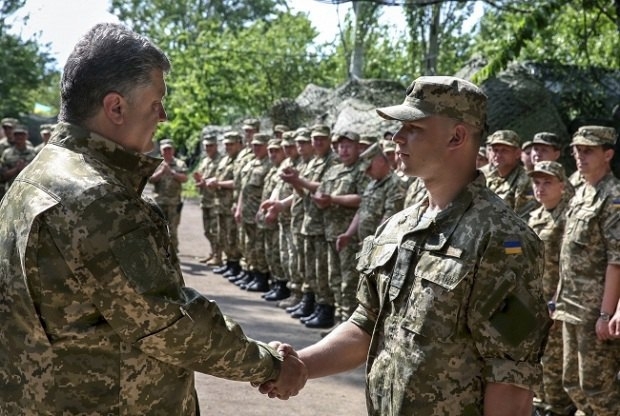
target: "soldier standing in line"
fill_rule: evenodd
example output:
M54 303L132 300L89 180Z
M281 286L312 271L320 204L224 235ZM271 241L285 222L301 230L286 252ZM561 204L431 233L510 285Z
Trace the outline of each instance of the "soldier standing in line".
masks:
M499 130L491 134L487 139L487 146L492 149L491 155L489 159L494 168L486 178L487 186L501 198L510 207L520 216L527 215L535 206L527 203L533 200L533 197L530 178L527 175L525 169L520 165L521 146L521 140L515 131L509 130Z
M360 137L358 144L358 153L361 154L367 149L371 146L376 143L378 143L378 139L377 136L370 134L361 134Z
M168 222L173 248L178 252L179 243L177 230L180 223L181 213L183 206L182 195L182 184L188 180L187 171L187 167L183 161L175 157L175 152L173 140L165 139L160 142L160 150L164 160L149 179L150 183L154 184L154 199L163 212Z
M212 187L207 187L206 183L206 179L215 177L218 165L222 158L218 150L217 143L217 138L215 134L204 132L202 135L202 143L205 152L205 156L195 171L193 177L200 191L201 197L200 205L202 212L203 228L205 236L211 247L211 252L209 256L199 259L199 262L204 263L209 266L220 267L222 264L222 248L220 245L220 231L218 228L218 219L221 209L216 196L216 190Z
M208 188L215 190L217 204L220 208L218 215L217 229L219 230L219 239L218 244L221 248L226 258L226 263L222 266L218 268L214 268L213 272L227 276L237 276L241 271L241 252L237 243L237 225L235 221L232 209L235 203L234 192L234 168L239 154L243 147L241 135L234 131L229 131L224 134L222 143L225 147L226 156L221 159L217 166L214 176L206 179L205 183Z
M609 332L609 322L620 297L620 181L612 175L610 165L617 136L613 127L583 126L573 135L571 146L578 170L586 183L578 188L568 207L560 257L560 284L557 290L555 319L563 322L564 363L563 374L563 386L579 410L587 415L608 416L617 416L620 408L620 385L615 377L620 366L620 340L614 339Z
M33 160L36 154L33 148L27 145L28 139L28 131L24 126L16 125L13 131L13 137L11 146L4 150L0 156L0 171L2 175L2 181L6 183L6 189L8 189L17 175Z
M545 300L549 302L551 314L554 308L553 303L559 280L559 270L560 250L565 224L565 216L570 198L565 189L567 179L562 165L554 161L538 161L528 174L532 179L534 196L541 205L529 214L528 224L537 234L544 244L544 256L543 293ZM546 416L561 415L568 416L573 414L576 409L562 386L563 351L562 330L562 323L558 321L550 329L545 349L541 361L543 368L543 377L542 390L538 392L534 402L536 407Z
M282 172L282 179L293 185L298 192L304 192L304 214L301 231L304 241L303 248L305 265L304 265L306 281L302 289L303 293L301 301L296 305L291 306L287 310L293 318L309 317L315 310L315 304L324 302L329 296L329 287L323 286L319 287L319 279L324 279L327 275L327 251L325 237L323 213L312 199L312 195L317 190L324 175L330 167L338 162L336 154L331 150L330 129L327 125L318 124L312 127L311 136L312 146L314 150L314 157L305 168L302 176L296 169L289 169Z
M531 156L532 152L533 141L525 141L521 146L521 152L520 157L522 165L526 172L530 172L533 168L534 162Z
M241 171L241 181L238 198L234 215L237 224L242 224L244 235L245 258L247 265L248 274L244 278L235 280L235 284L244 290L260 292L267 292L269 288L269 273L263 241L264 241L263 230L258 227L256 221L256 215L259 210L265 178L271 166L268 156L267 144L272 135L265 133L255 133L251 143L254 158L246 158L246 164Z
M53 129L53 125L49 124L42 124L40 127L40 133L42 141L41 143L37 145L34 149L37 154L39 153L42 148L46 145L50 138Z
M476 169L480 169L485 166L488 165L489 161L487 155L487 151L486 146L480 146L477 156L476 163Z

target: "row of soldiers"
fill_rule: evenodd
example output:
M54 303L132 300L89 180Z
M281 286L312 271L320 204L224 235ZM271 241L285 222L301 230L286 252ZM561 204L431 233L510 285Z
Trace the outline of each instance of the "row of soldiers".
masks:
M42 142L34 148L29 138L28 129L23 125L19 124L19 120L12 118L4 118L1 120L2 126L2 135L0 139L0 198L2 197L15 178L34 158L50 138L53 126L49 124L41 124L40 131Z
M211 243L213 256L209 262L217 267L225 257L225 264L213 269L244 289L263 292L265 300L274 301L309 328L329 328L348 317L356 306L355 293L358 279L355 256L363 239L373 234L380 223L399 210L422 201L426 195L422 179L405 177L397 167L394 144L389 133L381 141L352 132L332 133L327 126L321 125L290 131L284 126L275 126L273 134L260 133L257 120L249 120L243 125L244 135L231 131L224 135L225 156L219 156L216 137L205 131L204 141L206 156L193 178L201 190L205 234ZM604 326L620 316L620 240L620 185L609 169L616 137L615 129L602 126L584 126L576 132L570 145L578 170L569 178L559 161L563 148L560 138L552 133L540 132L525 144L515 131L500 130L490 134L479 156L479 166L490 188L537 232L545 244L544 292L555 321L542 362L544 370L544 386L537 394L537 405L544 414L570 415L578 408L586 414L609 414L610 403L617 406L618 386L615 377L620 365L619 343ZM605 390L605 399L597 401L595 391Z

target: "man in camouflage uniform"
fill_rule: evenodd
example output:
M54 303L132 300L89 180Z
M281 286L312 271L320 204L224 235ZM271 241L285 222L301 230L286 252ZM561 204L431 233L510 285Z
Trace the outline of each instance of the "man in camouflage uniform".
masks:
M531 181L523 167L520 163L521 145L521 140L517 133L511 130L499 130L491 134L487 139L487 146L492 149L491 155L489 159L494 168L486 177L487 186L501 198L520 216L526 215L537 206L533 201L533 196L531 186Z
M544 243L544 260L543 291L544 297L550 304L550 312L554 310L553 303L559 280L559 265L560 249L565 223L565 216L570 198L564 191L567 178L563 166L556 161L538 161L528 174L532 179L534 196L541 205L529 214L528 225L534 230ZM543 386L534 402L536 406L545 416L560 415L571 415L575 409L570 398L562 387L563 350L562 345L562 322L556 322L550 329L544 354L541 360L543 367Z
M218 228L218 218L221 208L216 197L216 190L212 187L207 187L206 183L206 179L215 177L217 167L222 158L217 147L217 139L215 135L205 132L202 136L202 143L205 152L205 156L195 171L193 176L201 195L201 200L200 204L202 212L203 226L204 234L208 241L211 247L211 254L207 257L200 259L199 261L208 265L217 267L222 265L222 248L220 244L221 237L219 236L220 232Z
M2 181L6 183L6 189L8 189L17 175L33 160L36 154L32 147L27 146L28 132L26 128L18 125L14 128L13 135L12 145L3 151L0 157L0 172L2 176Z
M167 118L161 103L166 91L164 72L171 67L166 56L148 40L117 24L98 24L81 39L66 63L61 84L61 121L49 143L15 181L0 205L0 259L0 304L0 415L140 415L157 414L191 416L198 414L194 383L194 370L239 381L260 382L279 377L281 387L289 386L283 399L297 392L305 380L303 364L293 357L282 359L268 345L247 338L237 323L222 315L217 305L183 283L179 262L170 242L162 212L141 195L147 180L161 163L161 159L147 156L157 124Z
M615 378L620 367L620 340L613 340L609 330L610 316L614 313L620 294L620 181L611 173L610 164L614 152L613 148L617 137L614 128L598 126L583 126L574 134L571 144L578 170L586 182L576 192L570 203L567 213L560 258L560 281L556 301L555 319L563 322L564 359L563 386L579 410L585 414L601 416L617 416L620 408L620 385Z
M240 188L235 213L235 220L238 224L242 224L244 235L245 259L247 263L248 274L244 278L235 280L235 284L248 291L267 292L269 288L269 272L264 245L264 231L257 226L256 217L260 206L265 178L271 166L268 156L267 144L271 136L265 133L255 133L251 144L254 157L248 160L247 164L243 167L240 174L241 178Z
M323 214L312 198L325 174L330 167L338 162L335 153L331 150L330 129L325 125L319 124L312 127L311 138L315 156L305 167L302 173L293 168L283 172L282 179L293 185L298 192L303 193L304 214L301 231L304 242L303 246L304 258L305 282L302 288L303 295L301 301L287 310L293 318L309 317L315 310L315 303L327 303L332 295L325 278L328 272L327 267L327 251L325 237Z
M34 147L34 151L38 154L42 148L46 145L50 138L53 129L53 125L49 124L42 124L40 127L40 135L42 140L41 143Z
M217 206L219 206L217 227L219 231L219 238L218 243L226 257L226 264L219 268L214 268L214 273L219 273L224 275L235 276L241 272L241 267L240 263L242 254L237 243L237 227L232 210L235 203L234 192L234 169L238 156L242 149L242 139L240 134L234 131L229 131L224 134L222 142L225 147L226 156L221 159L216 168L214 176L206 179L205 183L207 187L215 191Z
M550 321L541 288L542 244L533 231L487 188L483 177L475 169L475 159L486 123L486 95L470 82L451 77L420 77L409 87L404 104L376 110L382 117L402 121L402 126L393 138L406 173L423 178L429 195L424 201L393 216L371 237L366 239L359 258L358 270L362 273L358 295L359 305L355 313L320 342L299 351L299 357L307 364L310 377L319 377L357 367L366 360L368 415L530 415L532 410L532 389L542 379L539 360ZM261 386L261 392L278 391L268 383ZM282 345L278 348L285 354L292 352L290 346Z
M181 194L182 192L182 184L188 180L187 173L187 167L183 161L175 157L175 150L172 140L165 139L160 142L160 148L163 158L162 162L149 179L149 182L154 185L154 198L168 222L171 239L175 252L178 252L179 243L177 230L180 223L181 213L183 205Z
M521 148L520 159L523 167L528 174L533 168L534 162L531 156L532 154L533 142L529 140L522 143Z

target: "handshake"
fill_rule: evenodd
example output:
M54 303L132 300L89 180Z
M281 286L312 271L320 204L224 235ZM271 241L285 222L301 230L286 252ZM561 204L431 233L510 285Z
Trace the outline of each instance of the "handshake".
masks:
M261 384L256 383L252 383L252 387L258 387L259 392L266 394L271 398L277 398L283 400L287 400L292 396L296 396L305 385L308 378L308 370L303 361L299 359L297 352L288 344L281 343L277 341L273 341L268 344L277 350L283 358L280 373L277 379L267 381Z

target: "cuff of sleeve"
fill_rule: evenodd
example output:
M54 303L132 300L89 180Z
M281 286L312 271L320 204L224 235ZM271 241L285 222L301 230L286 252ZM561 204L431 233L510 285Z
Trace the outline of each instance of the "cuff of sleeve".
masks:
M375 324L375 319L369 315L368 311L361 305L358 305L357 309L353 313L348 320L362 329L369 334L372 334Z
M542 367L539 363L521 362L517 362L508 360L496 359L487 359L484 371L484 378L487 383L500 383L516 385L527 390L539 391L542 384Z
M277 379L280 373L282 363L283 359L278 352L267 344L259 341L255 341L260 349L260 354L267 362L267 363L271 362L272 366L272 370L266 374L265 380L260 380L260 382L264 382L269 380L273 380Z

